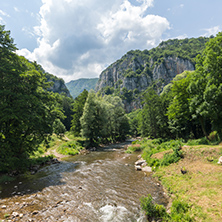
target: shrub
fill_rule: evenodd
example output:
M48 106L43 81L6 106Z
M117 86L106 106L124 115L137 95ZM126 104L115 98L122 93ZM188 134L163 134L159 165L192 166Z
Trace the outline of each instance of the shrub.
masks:
M194 218L189 214L191 214L190 209L191 211L191 206L187 203L183 201L177 199L173 201L171 209L171 215L172 221L190 222L194 221Z
M83 149L81 142L75 141L71 141L67 142L59 146L57 150L60 153L66 155L74 155L78 154L81 149Z
M142 209L145 213L147 217L148 221L159 221L159 219L165 219L169 217L169 216L166 211L166 210L163 205L154 204L152 196L150 194L146 197L143 197L140 199L141 203L141 207Z

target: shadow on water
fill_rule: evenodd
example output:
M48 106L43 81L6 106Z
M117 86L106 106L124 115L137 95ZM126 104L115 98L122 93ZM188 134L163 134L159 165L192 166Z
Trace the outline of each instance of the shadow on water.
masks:
M63 185L66 183L62 180L62 173L67 172L74 172L79 167L79 163L77 161L76 163L70 162L61 161L60 163L54 164L41 168L36 174L32 175L29 173L22 175L19 176L13 181L0 184L0 199L11 197L16 195L21 196L28 194L32 194L41 191L45 188L50 186L54 186Z
M28 194L36 193L43 190L44 188L52 186L64 185L66 182L62 181L62 174L65 172L75 172L78 168L80 164L79 159L84 161L85 157L77 155L73 157L64 158L65 161L62 161L58 164L54 164L47 166L41 168L36 174L32 175L29 173L19 176L13 181L0 184L0 199L12 197L16 195L21 196ZM113 151L116 149L120 149L130 144L134 140L127 140L126 142L113 144L98 148L97 151L102 152ZM97 155L94 155L90 162L92 162L97 159Z

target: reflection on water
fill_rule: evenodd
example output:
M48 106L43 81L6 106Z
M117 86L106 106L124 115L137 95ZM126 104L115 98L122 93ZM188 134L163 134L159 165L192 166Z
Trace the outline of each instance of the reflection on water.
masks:
M1 198L0 202L1 206L6 205L6 209L2 210L0 217L2 220L5 213L18 212L21 217L17 216L17 220L23 221L27 221L31 218L34 221L146 221L141 212L139 198L150 193L157 203L166 205L167 201L160 187L158 187L150 175L145 176L143 172L135 171L134 164L138 155L125 154L123 149L106 149L85 155L65 159L62 163L45 167L35 175L21 178L14 182L1 187ZM20 193L20 195L10 196L12 192Z

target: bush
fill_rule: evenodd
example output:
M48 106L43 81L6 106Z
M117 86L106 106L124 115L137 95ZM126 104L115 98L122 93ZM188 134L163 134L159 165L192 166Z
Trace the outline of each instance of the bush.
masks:
M147 217L148 221L158 221L160 219L166 219L170 216L167 213L165 208L164 207L164 206L156 204L153 203L153 199L151 195L150 194L146 197L143 197L140 199L141 203L141 207L144 211Z
M171 209L171 215L172 221L173 221L190 222L195 221L193 217L190 214L191 206L187 203L183 201L177 199L173 201Z
M59 146L57 150L59 154L60 153L64 155L74 155L78 154L81 149L83 149L81 142L75 141L71 141L67 142Z
M180 146L179 146L175 148L173 148L173 153L169 153L165 154L163 159L161 161L160 165L163 166L167 166L173 163L174 163L178 162L182 157L183 159L183 155L181 150L180 152Z
M137 151L141 151L142 149L141 145L139 144L134 144L130 146L129 146L126 152L128 153L132 153Z
M195 221L194 217L192 217L191 212L191 206L187 203L184 201L177 199L174 200L171 207L171 214L167 213L165 208L163 205L159 205L154 203L151 195L150 194L146 197L143 197L140 199L141 203L141 207L142 209L145 213L149 222L154 221L155 221L176 222L174 221L183 222L191 222Z

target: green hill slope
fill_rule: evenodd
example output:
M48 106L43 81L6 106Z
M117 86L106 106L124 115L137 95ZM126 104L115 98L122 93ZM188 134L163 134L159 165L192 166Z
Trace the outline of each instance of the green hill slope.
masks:
M71 82L66 83L66 85L71 94L73 98L76 98L85 88L88 91L92 89L95 89L98 79L99 78L93 78L89 79L85 78L80 78L82 79L75 80L69 81Z

